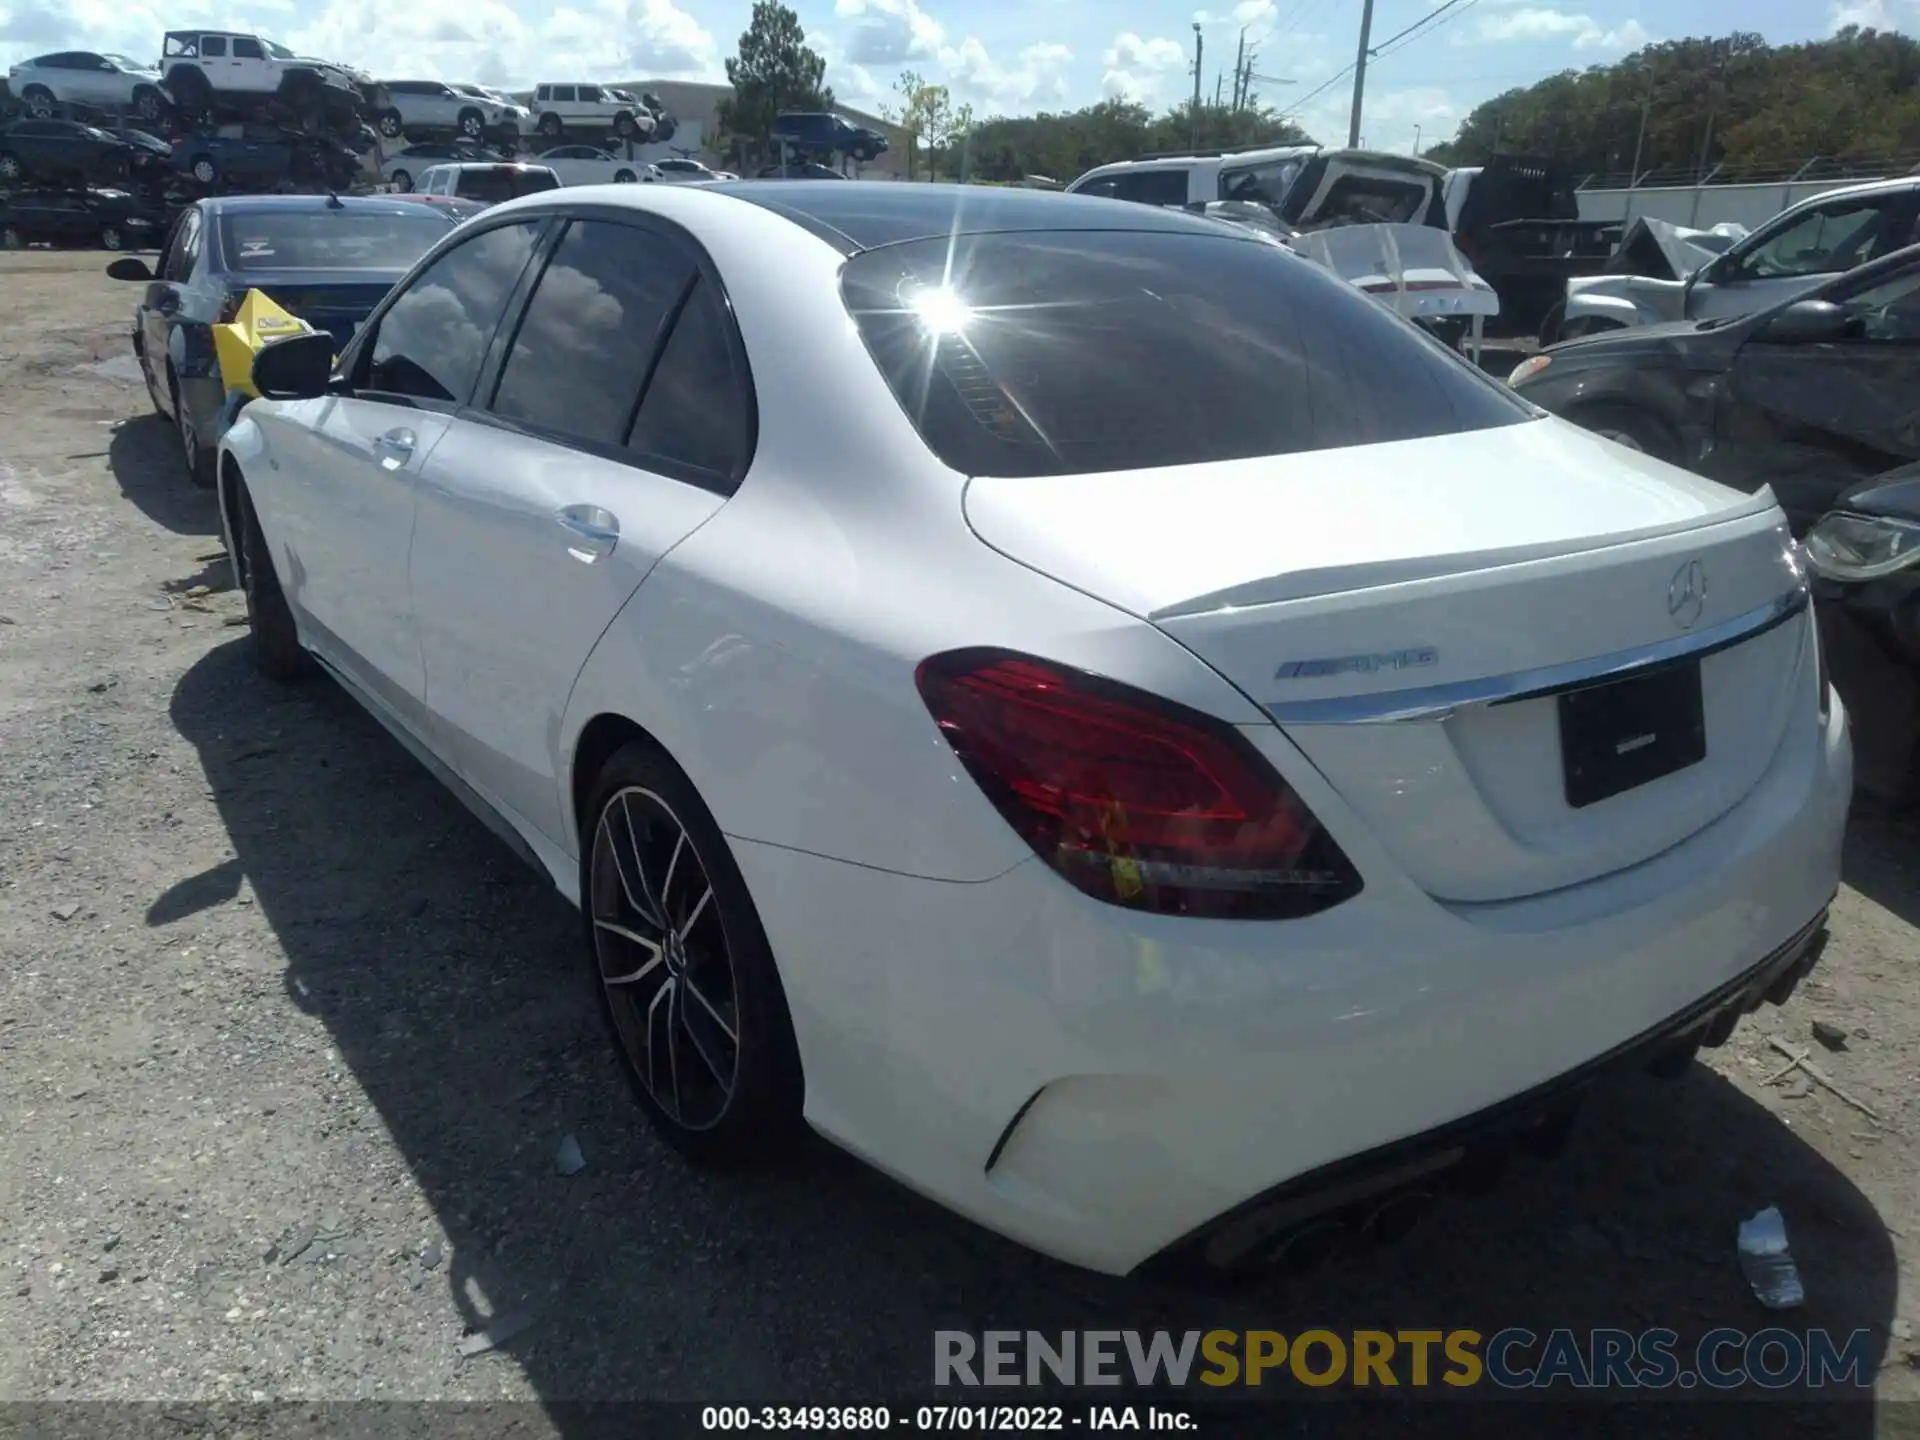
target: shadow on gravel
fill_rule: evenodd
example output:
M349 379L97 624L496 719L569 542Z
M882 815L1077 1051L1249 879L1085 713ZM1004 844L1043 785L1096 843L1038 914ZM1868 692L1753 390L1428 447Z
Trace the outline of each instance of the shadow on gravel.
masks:
M875 1404L926 1390L936 1329L1444 1328L1674 1328L1683 1360L1710 1327L1872 1329L1871 1363L1878 1364L1897 1295L1892 1245L1870 1203L1793 1133L1700 1065L1679 1082L1631 1081L1598 1096L1558 1162L1520 1161L1489 1198L1447 1200L1402 1243L1225 1301L1094 1276L1040 1259L950 1216L819 1143L779 1173L718 1174L692 1169L653 1137L625 1092L586 973L575 915L329 682L284 691L256 677L239 641L206 655L178 683L171 718L198 751L237 853L237 863L182 882L154 903L153 921L226 900L242 872L285 950L288 1001L321 1018L452 1238L451 1262L426 1278L470 1324L479 1320L469 1286L532 1323L499 1354L465 1363L520 1366L564 1433L583 1436L596 1423L565 1402L638 1399ZM1804 1311L1777 1318L1756 1305L1734 1262L1738 1220L1771 1202L1783 1208L1810 1298ZM1871 1435L1870 1405L1776 1402L1740 1412L1743 1436ZM1699 1433L1695 1405L1640 1405L1631 1424L1643 1435ZM1394 1429L1458 1433L1459 1410L1440 1404L1396 1405ZM1316 1409L1314 1434L1381 1415L1369 1405ZM1233 1413L1207 1429L1272 1433L1277 1416ZM577 1135L587 1166L571 1179L556 1174L555 1148ZM1270 1375L1267 1400L1308 1393ZM1035 1399L997 1389L961 1399ZM1585 1429L1556 1406L1555 1430ZM378 1250L413 1237L377 1236Z
M123 422L113 430L107 464L126 498L152 520L176 534L219 536L219 521L213 491L196 488L187 473L176 428L169 421L151 412Z

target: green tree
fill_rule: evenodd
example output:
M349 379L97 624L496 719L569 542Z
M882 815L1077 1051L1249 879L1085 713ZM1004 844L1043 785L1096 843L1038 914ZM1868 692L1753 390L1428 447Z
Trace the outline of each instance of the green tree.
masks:
M736 54L724 63L733 94L720 102L717 118L736 160L761 157L773 149L768 135L775 117L784 112L830 110L834 104L833 92L824 84L825 60L808 46L797 12L776 0L755 0L747 29L741 35Z
M1773 47L1750 31L1651 44L1613 64L1549 76L1533 85L1499 94L1471 111L1452 140L1428 150L1429 158L1455 165L1479 164L1499 152L1540 154L1583 174L1621 176L1634 165L1671 182L1721 168L1724 175L1782 176L1816 159L1874 165L1920 150L1920 44L1907 36L1846 27L1827 40Z
M1158 117L1141 104L1113 98L1079 110L1018 117L994 117L974 122L969 114L966 126L969 178L1014 183L1029 175L1043 175L1065 184L1096 165L1154 152L1190 149L1194 127L1190 101ZM1198 143L1201 147L1251 148L1312 142L1300 128L1265 109L1203 105L1199 114Z
M945 143L945 133L951 122L951 97L946 86L928 83L917 72L904 70L896 82L895 93L900 97L897 103L888 107L887 118L895 122L904 133L907 155L907 177L916 179L919 151L925 146L931 179L935 149Z

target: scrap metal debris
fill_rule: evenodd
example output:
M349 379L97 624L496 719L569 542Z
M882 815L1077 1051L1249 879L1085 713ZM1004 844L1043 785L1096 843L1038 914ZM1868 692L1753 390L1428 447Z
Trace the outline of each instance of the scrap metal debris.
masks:
M534 1322L534 1315L529 1309L521 1308L495 1318L483 1328L465 1336L457 1344L458 1353L466 1359L491 1351L528 1329Z
M1784 1220L1777 1206L1771 1205L1740 1223L1737 1241L1741 1269L1756 1297L1767 1308L1777 1310L1797 1307L1805 1301L1804 1289L1789 1247Z

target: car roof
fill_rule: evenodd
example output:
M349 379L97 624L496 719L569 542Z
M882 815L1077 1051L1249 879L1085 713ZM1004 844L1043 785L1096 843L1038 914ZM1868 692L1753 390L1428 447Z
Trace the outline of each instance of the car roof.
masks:
M811 180L746 181L720 182L700 189L755 204L784 216L849 254L891 243L968 233L1061 230L1159 231L1218 235L1219 223L1176 211L1100 198L1008 187Z
M202 211L210 217L240 213L308 213L335 208L366 213L410 213L411 207L394 198L385 196L339 196L336 203L328 195L302 194L298 195L234 195L206 198L197 202Z
M1854 198L1909 189L1920 188L1920 176L1902 176L1846 185L1822 191L1794 203L1778 213L1784 213L1827 200Z

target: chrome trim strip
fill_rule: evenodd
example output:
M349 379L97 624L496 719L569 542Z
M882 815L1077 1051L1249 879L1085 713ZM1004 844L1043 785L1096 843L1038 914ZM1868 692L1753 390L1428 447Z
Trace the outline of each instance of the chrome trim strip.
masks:
M1292 725L1372 724L1443 721L1462 708L1542 698L1688 659L1697 659L1744 642L1781 625L1807 609L1811 594L1804 584L1774 600L1708 628L1655 643L1581 660L1478 679L1357 696L1273 703L1264 707L1278 723Z

